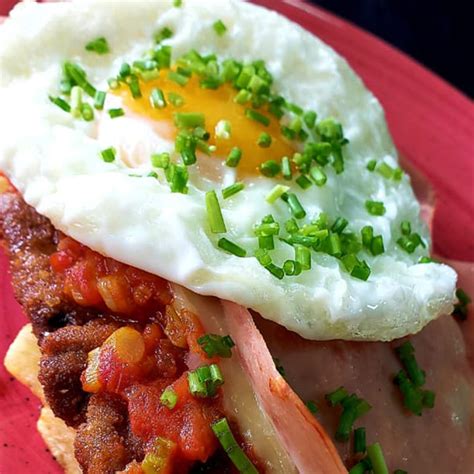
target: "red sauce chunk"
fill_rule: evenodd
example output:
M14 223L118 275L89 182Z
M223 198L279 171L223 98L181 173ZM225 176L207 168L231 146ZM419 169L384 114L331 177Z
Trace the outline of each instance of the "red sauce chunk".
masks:
M148 273L105 257L93 251L70 238L66 237L60 240L57 251L51 257L51 265L55 271L64 275L64 292L77 303L83 306L94 307L103 310L107 309L117 314L133 318L142 321L151 314L162 309L166 305L171 303L172 298L168 283L164 280Z

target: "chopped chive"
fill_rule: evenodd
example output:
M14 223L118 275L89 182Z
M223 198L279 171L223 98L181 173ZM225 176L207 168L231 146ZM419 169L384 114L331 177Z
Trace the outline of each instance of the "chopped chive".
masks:
M299 116L302 115L303 115L303 109L297 105L286 101L285 104L285 108L292 113Z
M371 249L372 241L374 236L373 227L371 226L366 226L361 229L361 233L363 246L369 249Z
M220 120L217 124L215 128L215 134L218 138L227 140L231 138L231 125L229 121L225 120Z
M125 111L121 108L113 108L108 110L108 115L109 113L110 118L114 119L125 115Z
M419 234L413 233L408 236L404 235L397 240L397 244L405 251L410 254L414 252L418 246L426 247L426 245L423 241Z
M314 165L310 170L310 174L315 184L320 187L324 185L327 181L327 177L323 170L317 165Z
M259 262L262 266L266 267L272 263L271 257L270 256L267 251L267 249L260 248L255 251L255 256Z
M247 103L251 100L252 96L251 92L245 89L241 89L235 97L234 102L239 104L242 105Z
M226 25L219 19L213 24L213 28L216 33L218 36L222 36L226 33L227 29Z
M363 426L354 430L354 452L355 454L360 453L364 453L366 450L366 430Z
M190 393L195 397L200 398L213 397L216 393L217 388L223 384L224 382L221 372L217 364L211 364L210 366L206 365L200 367L193 371L188 373L188 385Z
M302 270L301 264L299 262L292 260L288 260L284 262L283 269L286 275L289 276L296 276L300 274L301 274Z
M71 104L70 102L71 109L71 113L75 118L79 118L81 115L83 92L82 88L78 86L74 86L71 91Z
M162 90L158 88L154 88L151 92L150 97L150 102L153 108L158 109L160 109L166 107L167 103Z
M245 187L244 183L240 182L237 182L223 189L222 190L222 195L224 199L227 199L243 190Z
M376 168L376 172L383 176L384 178L388 179L392 179L394 174L395 170L385 162L381 162Z
M164 27L163 29L158 32L154 34L154 42L158 44L167 39L171 38L173 35L173 31L168 27Z
M58 97L49 96L49 100L55 105L64 111L68 113L70 113L71 112L71 108L69 104L64 100L62 98Z
M132 71L131 65L127 63L123 63L120 68L119 73L119 77L123 79L124 79L131 75Z
M411 234L411 225L409 221L403 221L401 224L401 231L403 235L408 236Z
M268 250L274 250L275 246L274 243L274 239L273 235L268 235L270 236L259 236L258 239L259 249Z
M295 259L301 266L302 270L307 270L311 269L311 253L310 249L302 245L296 245L294 246L295 250Z
M285 156L285 157L282 158L281 163L281 167L283 178L286 180L291 180L292 178L292 173L291 166L289 158Z
M186 194L188 191L187 183L188 181L188 172L185 165L170 164L166 169L166 178L169 184L172 193L179 193Z
M94 111L91 105L87 103L83 103L81 107L81 115L84 120L89 122L93 120L94 118Z
M180 66L178 66L176 71L177 73L187 77L190 78L192 75L192 70L188 68Z
M394 378L394 382L399 388L403 398L403 404L407 410L418 416L422 416L423 404L423 395L421 391L417 388L409 378L404 370L400 370Z
M94 99L94 107L98 110L103 110L106 98L106 92L101 91L97 90Z
M421 258L418 260L419 265L420 264L434 263L436 261L432 259L432 258L424 256L423 257L419 257Z
M368 457L366 457L356 464L350 469L349 474L365 474L369 472L373 472L371 470L371 463Z
M403 170L399 168L397 168L396 170L395 168L392 179L395 181L401 181L402 177L403 179L404 174Z
M293 216L298 219L302 219L306 216L306 212L299 201L298 197L293 193L286 193L282 195L282 199L287 203Z
M177 127L181 129L201 127L205 127L205 117L203 113L174 113L174 122Z
M177 72L173 71L169 71L168 75L168 79L174 82L183 87L188 83L189 79L189 78Z
M266 201L270 204L272 204L284 194L287 193L290 188L286 186L279 184L278 183L266 197Z
M299 134L302 129L303 123L301 119L302 118L296 117L290 122L289 127L295 134Z
M278 279L282 280L285 274L283 269L277 266L272 263L269 264L264 267L274 276Z
M205 398L208 394L208 391L205 383L201 381L196 371L188 373L188 385L190 393L195 397Z
M282 126L281 127L281 132L284 137L291 141L295 139L296 137L296 132L289 127L284 125Z
M338 217L334 223L331 228L331 231L338 234L341 234L347 226L348 224L348 220L342 217Z
M314 127L316 122L317 116L316 112L312 111L306 111L308 112L304 113L303 118L305 124L311 131Z
M258 474L258 471L244 452L238 444L233 435L227 420L226 418L223 418L211 425L212 430L232 462L240 473L251 474Z
M296 182L301 188L305 190L312 186L312 182L304 175L300 175L296 180Z
M343 387L339 387L339 388L332 392L326 395L325 397L328 403L333 407L341 403L343 399L345 399L349 394L345 388Z
M269 126L270 122L270 119L264 115L252 109L246 109L245 113L246 117L257 122L262 124L265 126Z
M87 76L85 72L81 67L76 64L67 61L64 65L64 71L67 77L76 85L82 88L90 97L95 98L96 89L87 81Z
M259 225L254 228L255 235L259 237L265 237L269 236L278 235L280 231L280 225L276 222L261 222L263 223Z
M259 137L257 141L258 146L259 146L262 148L267 148L271 146L272 141L272 137L267 133L266 132L262 132Z
M93 40L86 44L85 49L90 52L94 52L100 55L102 55L106 54L110 52L110 49L107 41L105 37L100 37L94 40Z
M305 403L305 404L308 409L313 415L317 414L319 410L315 402L311 400L310 400Z
M104 162L109 163L114 162L116 157L116 152L115 148L111 147L108 148L103 150L102 150L100 154Z
M377 164L377 161L375 160L370 160L367 164L367 170L371 171L372 173L375 169Z
M384 206L383 202L377 201L373 201L370 200L366 201L365 206L369 214L376 216L381 216L385 214L386 212L385 206Z
M152 154L151 156L151 160L152 166L157 167L155 168L167 169L170 163L170 154L166 152L162 152L164 153L156 154Z
M356 265L353 268L351 272L351 276L358 279L365 281L367 281L371 273L371 270L366 261L358 261Z
M242 156L242 152L240 148L236 147L234 147L231 151L226 160L226 165L230 167L237 167L240 161Z
M181 7L182 5L182 0L173 0L173 6L177 8Z
M212 233L223 233L227 232L219 202L215 191L213 190L206 193L206 206L209 224Z
M326 118L318 123L316 127L318 132L324 141L334 142L333 141L343 139L343 133L341 124L337 122L332 118Z
M279 164L274 160L268 160L268 161L261 163L260 167L259 167L261 174L262 174L267 177L274 177L279 173L281 169Z
M178 400L178 397L176 393L172 387L167 387L163 392L160 398L160 400L161 404L165 406L169 409L171 410L175 407Z
M402 345L397 347L395 351L400 359L401 362L407 372L415 387L421 387L425 382L425 373L420 369L414 354L415 350L413 346L410 341L405 341Z
M384 238L380 235L373 237L370 248L372 255L376 256L379 255L383 254L385 251L384 246L383 239Z
M371 409L371 405L364 400L359 398L355 394L351 394L340 401L343 408L343 411L340 417L337 429L335 436L338 441L346 441L349 439L352 428L355 421Z
M171 92L169 92L168 95L168 99L170 103L174 106L178 108L182 106L184 104L184 100L182 96L178 94Z
M133 98L138 99L142 97L142 94L138 78L134 74L129 77L128 85Z
M245 257L247 253L246 250L236 244L225 238L221 238L218 242L218 247L225 251L234 255L238 257Z
M375 443L367 447L367 454L371 462L372 466L372 470L374 474L389 474L389 473L384 457L381 447L379 443Z
M211 358L215 356L227 358L230 358L232 355L231 349L236 345L229 335L225 336L221 336L213 334L207 334L200 337L196 340L208 357Z

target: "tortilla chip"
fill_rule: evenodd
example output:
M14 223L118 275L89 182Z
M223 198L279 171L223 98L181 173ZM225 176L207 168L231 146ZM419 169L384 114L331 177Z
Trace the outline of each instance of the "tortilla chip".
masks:
M31 325L29 324L22 328L6 354L4 364L9 373L28 388L45 404L43 391L38 379L40 352L36 338L32 332ZM66 474L78 474L82 472L74 456L74 450L75 430L69 427L60 419L56 417L48 407L43 407L37 425L38 430L53 456L63 468Z
M60 419L55 417L50 408L42 408L40 417L38 421L37 426L39 432L49 449L51 453L59 464L63 467L66 474L81 474L82 471L77 462L74 456L74 450L75 430L69 427Z
M38 379L39 367L39 363L41 355L36 338L32 332L31 324L28 324L21 329L16 338L9 348L5 357L4 364L8 372L20 382L27 387L44 403L44 396L43 391Z

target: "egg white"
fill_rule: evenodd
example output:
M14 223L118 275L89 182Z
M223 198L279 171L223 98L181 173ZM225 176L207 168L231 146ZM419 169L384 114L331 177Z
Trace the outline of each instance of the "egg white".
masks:
M391 140L380 104L340 56L318 39L278 14L237 0L184 0L182 8L173 8L172 1L78 0L68 3L19 5L0 29L0 169L7 174L29 204L51 220L55 227L100 253L176 282L198 293L235 301L309 339L388 340L418 331L431 320L451 310L456 279L455 271L443 264L417 264L421 251L408 255L396 245L401 221L407 220L429 242L429 234L419 218L420 207L406 176L397 184L365 169L368 159L382 160L397 167L397 152ZM213 181L191 172L189 195L171 194L166 182L129 176L147 170L148 153L170 149L173 145L160 137L147 122L125 116L107 124L105 119L89 123L77 121L48 102L48 94L56 95L63 60L74 59L85 67L93 83L105 90L107 78L115 76L122 62L132 60L149 48L153 32L168 25L176 34L169 41L175 57L191 49L246 61L263 59L275 78L275 89L289 100L324 117L332 116L341 122L350 144L345 148L346 170L339 176L328 170L328 184L304 191L292 184L310 219L322 211L349 219L349 229L357 232L367 224L383 236L386 252L378 257L363 255L373 271L367 283L351 277L334 257L314 253L312 270L278 281L252 257L238 258L216 248L218 237L210 232L204 202L204 192L233 182L233 171L221 166ZM246 180L246 190L221 203L230 239L252 252L257 247L252 227L270 212L280 223L289 218L285 203L268 205L264 198L277 181L257 176ZM98 152L111 144L147 159L136 162L137 170L132 170L121 160L104 164ZM113 52L103 57L84 51L85 41L105 35ZM382 217L370 216L363 205L367 199L383 201L388 212ZM294 256L292 248L279 242L273 256L276 264ZM211 25L220 18L229 29L223 38L215 34Z

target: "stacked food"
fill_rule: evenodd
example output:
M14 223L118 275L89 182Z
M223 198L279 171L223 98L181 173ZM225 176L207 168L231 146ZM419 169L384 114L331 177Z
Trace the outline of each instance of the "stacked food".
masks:
M45 405L39 426L44 438L67 472L105 473L264 472L388 472L387 466L419 472L471 472L473 465L473 380L462 332L454 318L446 315L409 340L387 342L419 332L430 322L453 311L457 274L449 267L429 258L430 238L408 176L401 168L379 104L342 58L316 38L279 15L237 0L132 1L79 0L66 3L19 5L0 29L0 168L7 184L0 198L0 236L9 257L15 293L32 324L22 331L7 356L7 366L17 377L33 386Z

